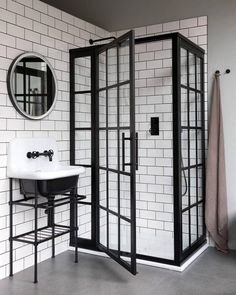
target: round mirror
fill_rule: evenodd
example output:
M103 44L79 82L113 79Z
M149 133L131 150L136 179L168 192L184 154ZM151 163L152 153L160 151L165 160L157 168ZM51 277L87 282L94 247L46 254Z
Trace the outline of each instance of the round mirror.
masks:
M53 69L47 59L36 53L24 53L15 59L9 69L7 81L9 96L14 106L19 113L27 118L35 120L41 119L48 115L52 110L56 102L57 90L56 76Z

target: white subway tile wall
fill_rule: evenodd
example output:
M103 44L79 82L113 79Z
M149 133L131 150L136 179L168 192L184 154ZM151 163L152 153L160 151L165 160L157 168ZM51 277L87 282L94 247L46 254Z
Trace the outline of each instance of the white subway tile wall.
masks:
M6 174L7 150L8 142L15 137L31 137L52 136L58 141L61 162L69 165L69 49L82 46L89 46L88 39L109 36L108 32L84 21L67 14L38 0L0 0L0 100L0 279L9 275L9 220L8 216L9 186ZM58 98L55 108L49 116L41 121L35 121L26 120L15 111L8 97L6 83L7 71L14 58L25 51L34 51L42 54L50 61L56 73L58 81ZM14 272L19 271L33 264L33 250L32 246L20 243L14 243ZM33 211L18 207L14 209L14 233L32 229L34 216ZM69 220L69 207L62 207L56 211L56 222L68 224ZM51 242L39 245L39 261L45 260L51 256ZM90 173L89 169L81 180L81 191L90 198ZM87 209L80 208L80 227L81 233L86 233L89 214ZM68 235L56 240L56 254L68 249ZM81 104L78 115L78 121L85 125L88 120L85 109L89 106ZM81 139L83 156L89 156L89 146ZM14 198L20 198L18 184L14 183ZM44 211L40 211L39 225L45 223Z

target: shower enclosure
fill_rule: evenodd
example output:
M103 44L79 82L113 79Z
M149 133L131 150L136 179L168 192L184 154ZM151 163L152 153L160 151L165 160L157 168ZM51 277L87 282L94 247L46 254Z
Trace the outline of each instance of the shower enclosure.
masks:
M81 177L78 189L80 195L87 195L87 200L79 203L79 216L71 215L71 225L78 217L79 231L79 247L92 250L103 251L131 272L136 274L136 258L179 266L207 240L204 222L205 170L204 65L204 50L180 34L176 33L134 39L134 33L131 31L108 44L70 50L70 164L86 167L86 175ZM70 241L73 246L76 239L72 234Z

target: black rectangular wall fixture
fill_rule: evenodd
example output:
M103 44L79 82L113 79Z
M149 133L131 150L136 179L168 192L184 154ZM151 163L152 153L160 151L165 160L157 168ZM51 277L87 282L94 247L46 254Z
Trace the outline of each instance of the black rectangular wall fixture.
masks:
M159 117L151 117L151 126L150 131L149 129L151 135L159 135Z

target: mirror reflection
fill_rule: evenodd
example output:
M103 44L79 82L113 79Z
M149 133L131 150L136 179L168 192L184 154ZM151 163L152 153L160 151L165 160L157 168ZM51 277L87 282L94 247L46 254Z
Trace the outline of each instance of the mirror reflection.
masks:
M54 103L56 91L56 87L55 76L51 67L47 61L42 57L38 55L28 54L30 55L24 54L20 59L19 57L12 68L11 79L11 98L15 106L20 113L25 116L32 119L39 119L47 115L50 111Z

